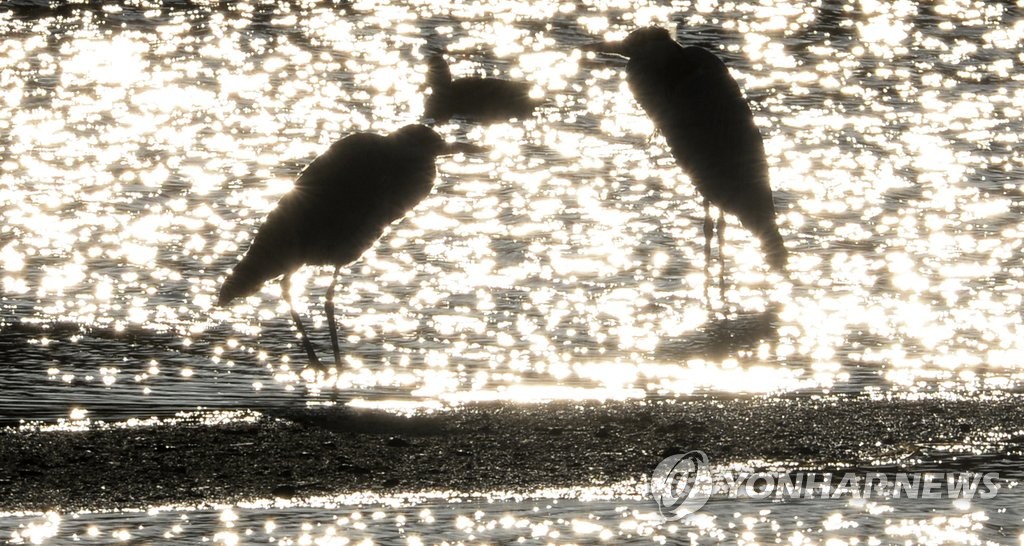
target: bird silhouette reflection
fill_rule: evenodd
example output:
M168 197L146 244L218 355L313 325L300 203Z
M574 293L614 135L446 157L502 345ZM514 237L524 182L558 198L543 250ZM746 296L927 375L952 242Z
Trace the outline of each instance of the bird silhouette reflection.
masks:
M530 97L530 85L526 83L495 78L469 77L453 79L449 66L441 54L437 53L428 57L427 83L432 93L425 99L425 117L442 123L456 116L468 121L490 123L526 117L544 101Z

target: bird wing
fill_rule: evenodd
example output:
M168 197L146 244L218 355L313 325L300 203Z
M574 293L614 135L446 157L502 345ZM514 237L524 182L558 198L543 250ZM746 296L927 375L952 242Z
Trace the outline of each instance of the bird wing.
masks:
M314 159L300 174L294 186L298 187L333 186L359 184L360 174L371 173L378 169L381 162L385 162L388 151L388 143L385 137L369 133L356 133L347 136L333 143L328 150Z
M722 61L711 52L699 47L680 48L664 77L664 87L656 98L650 99L659 115L650 114L665 136L676 159L693 180L702 194L717 205L726 207L734 196L753 191L770 193L767 183L767 172L761 135L739 87Z
M680 103L666 116L670 121L662 129L677 161L690 176L700 193L718 207L736 216L744 226L761 239L765 246L769 262L775 268L784 264L786 252L776 225L774 204L762 137L740 88L722 61L709 51L697 47L679 48L680 56L671 81L672 89L669 95Z
M431 191L435 174L434 155L421 150L408 148L390 139L373 134L355 134L338 141L326 152L315 160L300 176L293 191L282 199L280 207L306 210L297 238L304 241L304 264L344 265L355 260L379 238L387 226L403 216Z
M318 265L336 264L341 265L355 260L375 241L389 221L383 221L381 210L386 207L386 198L381 189L393 184L388 164L392 161L389 143L381 136L369 134L354 134L340 140L319 156L301 173L292 190L284 195L260 227L245 255L222 286L220 301L225 303L236 297L250 295L270 279L295 270L305 264Z

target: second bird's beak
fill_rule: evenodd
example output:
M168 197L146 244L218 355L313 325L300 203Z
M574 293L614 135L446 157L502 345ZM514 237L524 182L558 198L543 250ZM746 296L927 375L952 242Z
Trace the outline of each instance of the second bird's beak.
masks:
M468 154L489 152L488 148L465 142L454 142L452 143L446 143L445 148L440 155L452 155L462 153L466 153Z

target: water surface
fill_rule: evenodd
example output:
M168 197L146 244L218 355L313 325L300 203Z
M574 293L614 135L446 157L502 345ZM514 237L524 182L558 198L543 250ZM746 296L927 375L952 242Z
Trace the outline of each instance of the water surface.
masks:
M481 400L593 399L885 392L934 396L1019 391L1024 371L1021 112L1024 108L1021 7L953 2L677 3L416 3L154 3L46 8L42 2L18 1L0 11L0 322L0 422L75 417L123 421L202 407L287 408L329 398L371 405L417 407ZM455 75L496 75L531 82L548 101L530 118L485 127L456 121L438 128L444 135L490 146L488 156L441 158L437 189L346 271L337 299L347 361L330 385L312 385L301 375L303 355L277 284L227 309L214 306L216 291L266 216L306 164L338 138L356 131L389 132L422 116L426 54L446 47ZM625 85L621 62L580 52L580 45L648 24L678 27L681 43L711 48L725 60L749 99L765 141L781 230L791 253L789 279L767 272L756 240L737 225L724 248L728 289L705 296L701 201ZM330 271L307 268L295 276L295 301L324 357L329 346L321 302ZM912 515L907 526L932 521Z

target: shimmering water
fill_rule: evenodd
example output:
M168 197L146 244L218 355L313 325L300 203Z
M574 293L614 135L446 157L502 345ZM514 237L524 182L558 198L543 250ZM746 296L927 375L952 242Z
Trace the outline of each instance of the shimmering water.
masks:
M84 416L107 419L158 416L203 405L260 408L317 401L327 394L368 404L417 406L486 399L637 398L744 393L785 394L880 391L936 393L1019 390L1024 372L1021 119L1024 103L1021 6L965 2L675 2L373 4L148 2L46 9L41 2L19 0L0 10L0 268L0 358L0 422ZM213 306L217 288L267 214L304 166L333 141L354 131L386 132L420 119L427 48L447 47L455 76L492 74L531 82L548 101L532 118L487 126L453 123L439 128L446 135L490 146L489 156L443 158L435 191L348 271L336 300L345 335L346 366L330 385L313 385L301 374L303 355L277 284L228 309ZM623 83L622 63L579 52L580 45L651 23L680 28L679 41L716 50L745 90L765 139L782 234L791 252L789 280L767 272L755 239L735 227L726 246L727 290L705 304L701 202ZM297 304L325 357L329 346L321 303L329 272L305 269L295 278Z
M214 307L214 294L265 216L308 161L343 135L356 131L388 132L422 115L425 48L447 46L457 75L491 73L532 82L549 101L533 119L488 126L450 124L441 130L491 147L488 158L445 158L436 191L347 271L338 299L349 358L338 387L358 397L400 396L433 399L641 396L720 392L1016 389L1024 355L1021 325L1022 252L1019 131L1024 99L1016 69L1023 28L1013 8L961 9L953 5L919 9L913 3L759 7L754 4L655 6L466 7L440 13L428 6L403 5L349 10L313 3L243 5L218 7L82 7L55 14L16 8L3 15L2 86L3 317L7 325L74 324L84 328L74 335L27 335L16 373L4 373L5 397L41 392L70 404L85 393L123 403L125 415L167 392L201 394L211 383L238 396L260 384L264 400L301 381L302 354L276 283L230 309ZM624 85L621 64L580 53L579 45L647 23L682 24L681 41L711 47L726 59L750 99L767 144L782 231L793 254L789 281L767 274L756 242L740 228L729 231L727 292L705 310L700 201ZM307 268L296 281L298 305L327 349L321 301L328 273Z
M279 501L245 505L181 509L161 507L138 513L86 514L66 518L54 513L31 517L12 518L18 525L11 535L27 543L47 543L57 535L81 544L108 544L114 542L165 544L209 542L215 544L376 544L384 538L384 544L636 544L757 544L761 543L808 544L1008 544L1018 539L1021 499L1018 491L989 513L970 506L953 507L948 501L797 501L783 506L767 501L708 503L696 524L659 524L656 512L637 508L636 502L609 499L585 493L576 499L555 498L531 501L472 497L441 501L433 497L395 498L354 497L337 499L318 499L309 507L295 507Z

